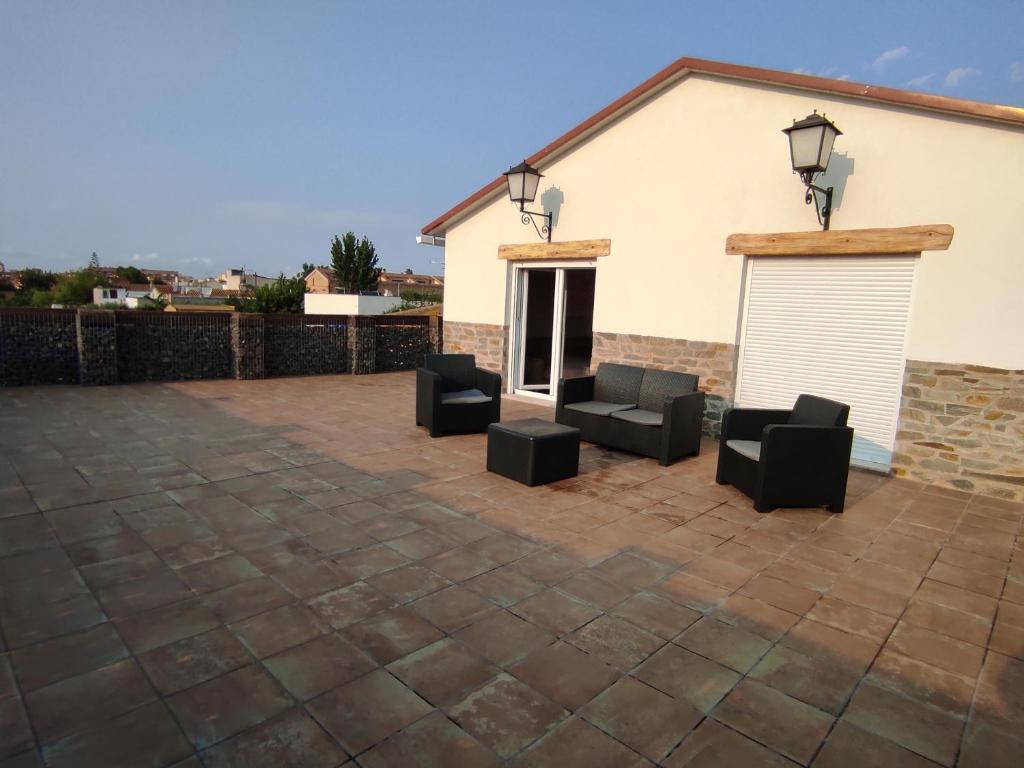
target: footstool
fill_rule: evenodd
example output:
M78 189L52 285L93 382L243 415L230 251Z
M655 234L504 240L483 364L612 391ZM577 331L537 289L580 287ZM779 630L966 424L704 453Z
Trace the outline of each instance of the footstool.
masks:
M531 418L517 421L490 424L488 428L487 459L487 470L530 486L535 486L573 477L578 474L580 429L537 419Z

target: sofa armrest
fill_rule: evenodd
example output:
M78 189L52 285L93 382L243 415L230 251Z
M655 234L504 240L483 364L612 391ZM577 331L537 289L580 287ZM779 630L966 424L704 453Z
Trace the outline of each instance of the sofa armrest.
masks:
M695 455L699 453L705 405L705 393L700 391L666 397L663 407L663 415L660 460L663 465L668 465L672 460L687 455Z
M559 380L558 386L556 407L561 409L564 405L593 400L593 395L595 376L584 376L584 377L564 378Z
M425 368L418 368L416 374L416 422L428 427L433 431L437 421L438 411L440 404L441 380L440 374Z
M492 398L501 396L501 374L480 368L476 368L476 380L477 388Z
M769 409L731 408L724 412L722 421L721 442L724 446L725 441L733 439L760 441L764 430L768 425L785 424L788 420L791 410Z

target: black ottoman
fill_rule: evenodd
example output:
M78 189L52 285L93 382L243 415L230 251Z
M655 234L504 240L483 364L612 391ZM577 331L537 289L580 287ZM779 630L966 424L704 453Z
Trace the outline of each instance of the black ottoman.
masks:
M487 461L487 470L531 486L535 486L573 477L578 474L580 429L532 418L517 421L490 424L488 428Z

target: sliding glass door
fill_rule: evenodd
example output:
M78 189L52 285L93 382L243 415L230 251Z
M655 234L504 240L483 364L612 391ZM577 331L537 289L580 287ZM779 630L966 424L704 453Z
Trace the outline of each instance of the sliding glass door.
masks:
M592 327L595 279L596 271L593 267L536 267L516 266L515 271L515 310L512 358L512 390L518 393L547 398L555 397L558 378L583 375L589 372L592 348Z

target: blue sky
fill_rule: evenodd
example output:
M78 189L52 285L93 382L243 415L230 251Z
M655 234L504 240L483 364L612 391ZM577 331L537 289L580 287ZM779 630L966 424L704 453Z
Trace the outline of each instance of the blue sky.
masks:
M443 251L414 244L418 228L483 184L683 54L1015 105L1024 104L1024 3L1019 0L845 2L525 1L339 2L60 2L0 0L0 259L10 267L37 265L60 270L84 265L94 250L104 263L162 266L202 275L241 265L264 273L293 272L304 262L327 262L331 236L351 229L374 240L386 268L438 272Z

